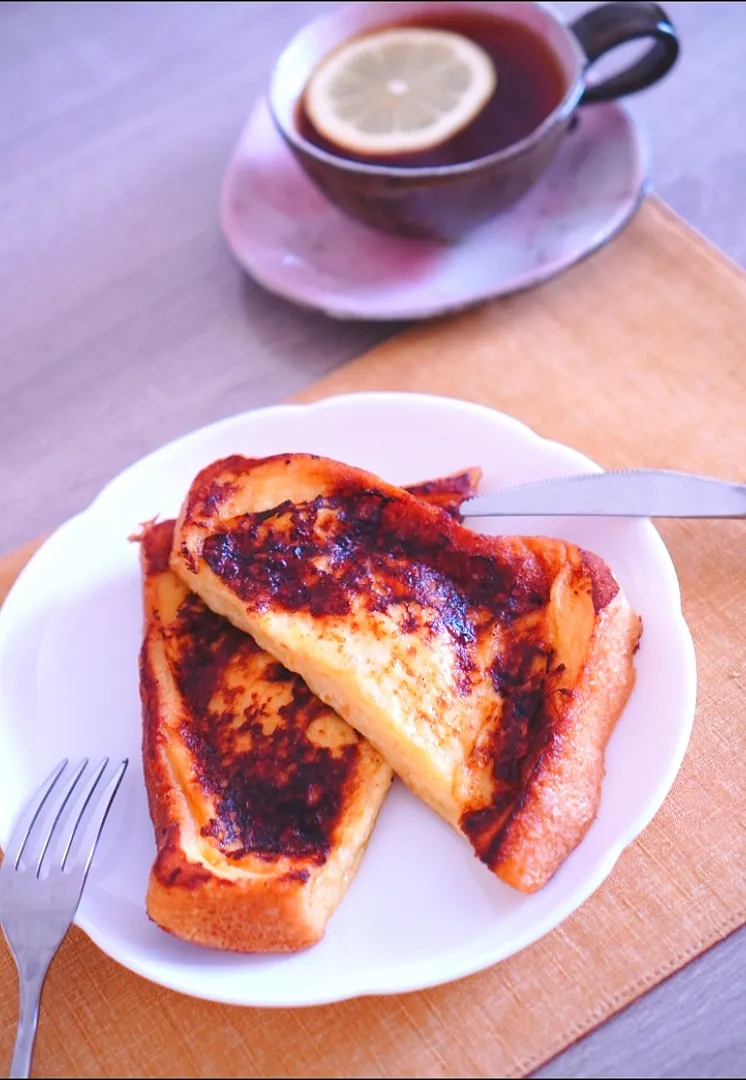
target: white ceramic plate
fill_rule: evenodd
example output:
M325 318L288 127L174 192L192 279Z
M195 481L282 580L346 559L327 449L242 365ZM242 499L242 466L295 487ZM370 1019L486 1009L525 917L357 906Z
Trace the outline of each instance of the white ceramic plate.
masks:
M6 843L17 812L49 769L63 756L128 755L132 763L107 827L76 921L105 952L141 975L190 995L234 1003L277 1006L318 1004L358 995L402 992L454 979L491 965L535 941L576 909L605 879L623 848L642 830L660 806L680 765L689 737L696 697L693 645L682 616L676 575L660 536L649 522L620 519L543 519L541 531L580 542L608 559L645 624L636 688L610 743L601 811L585 839L542 893L527 898L502 885L472 854L468 844L397 783L385 805L359 873L318 946L292 957L244 957L190 946L166 935L148 921L144 908L146 882L155 851L141 770L137 659L142 629L138 547L126 540L138 523L156 514L173 515L197 469L218 457L237 452L252 455L309 450L367 468L395 482L408 483L478 464L485 472L482 490L596 467L578 452L542 439L513 419L480 406L438 397L386 393L343 396L309 406L278 406L231 418L185 437L148 456L118 476L85 512L59 528L26 568L0 611L0 792L0 843ZM538 521L484 520L485 531L537 531Z
M453 246L391 237L350 220L330 203L303 172L274 125L265 101L258 101L240 137L224 180L220 209L223 232L237 261L262 285L285 298L341 319L422 319L532 286L551 278L609 241L627 222L638 207L647 185L648 155L639 127L621 103L596 105L579 110L577 127L565 137L551 166L522 200Z

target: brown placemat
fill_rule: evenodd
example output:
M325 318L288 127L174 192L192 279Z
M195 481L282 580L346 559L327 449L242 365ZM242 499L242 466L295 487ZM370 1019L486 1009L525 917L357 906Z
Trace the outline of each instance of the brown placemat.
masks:
M45 1076L485 1076L526 1074L746 920L746 793L743 782L746 739L745 523L666 522L662 530L680 576L685 614L695 637L699 669L699 709L690 750L669 798L651 826L623 855L607 883L565 924L528 950L482 974L433 990L393 998L365 999L317 1009L268 1011L231 1008L191 1000L155 987L115 965L77 931L70 934L49 975L34 1071ZM604 251L543 288L407 332L335 373L303 395L303 400L360 389L424 390L487 403L517 416L543 434L569 443L610 467L629 465L675 467L746 480L746 278L656 202L648 202L626 232ZM17 998L11 963L4 947L0 951L0 1055L9 1055ZM18 570L30 550L0 563L0 591Z

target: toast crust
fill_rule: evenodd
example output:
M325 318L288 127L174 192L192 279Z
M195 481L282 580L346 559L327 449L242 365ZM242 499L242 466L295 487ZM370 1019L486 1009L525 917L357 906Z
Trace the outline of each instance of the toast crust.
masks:
M529 893L545 884L585 834L598 810L606 744L634 684L633 656L642 628L607 565L599 557L558 539L480 536L461 526L446 513L361 470L311 455L291 454L262 459L230 457L203 470L192 485L177 524L170 565L208 605L251 634L262 647L304 678L314 692L374 744L409 786L470 840L478 856L506 883Z

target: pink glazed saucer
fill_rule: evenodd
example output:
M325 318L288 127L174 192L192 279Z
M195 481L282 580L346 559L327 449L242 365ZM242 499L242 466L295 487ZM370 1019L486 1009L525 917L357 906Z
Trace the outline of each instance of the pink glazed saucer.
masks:
M329 203L302 171L276 129L263 98L256 105L242 133L225 176L221 198L221 223L227 242L240 265L265 288L289 300L340 319L381 320L424 319L542 283L602 246L630 221L647 188L647 150L638 127L625 108L615 103L580 109L578 126L566 137L548 171L520 202L454 246L391 237L353 222Z

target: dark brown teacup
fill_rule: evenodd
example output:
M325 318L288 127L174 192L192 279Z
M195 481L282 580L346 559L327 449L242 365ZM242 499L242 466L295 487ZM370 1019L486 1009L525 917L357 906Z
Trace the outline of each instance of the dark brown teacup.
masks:
M664 76L676 61L679 47L676 34L665 12L656 3L628 2L608 3L587 13L569 26L551 6L543 3L478 2L463 0L459 2L372 2L351 4L305 26L290 42L276 63L269 90L269 105L275 123L297 160L325 195L347 215L370 226L400 236L455 241L511 205L531 188L551 161L579 106L614 99L646 88ZM456 18L496 19L515 24L542 41L547 65L553 65L560 81L556 101L534 128L506 146L472 159L447 163L382 163L352 159L310 138L303 122L302 92L322 57L348 39L376 29L419 22L426 26L452 15ZM600 83L588 84L585 77L595 61L617 46L642 38L653 39L648 51L628 68Z

